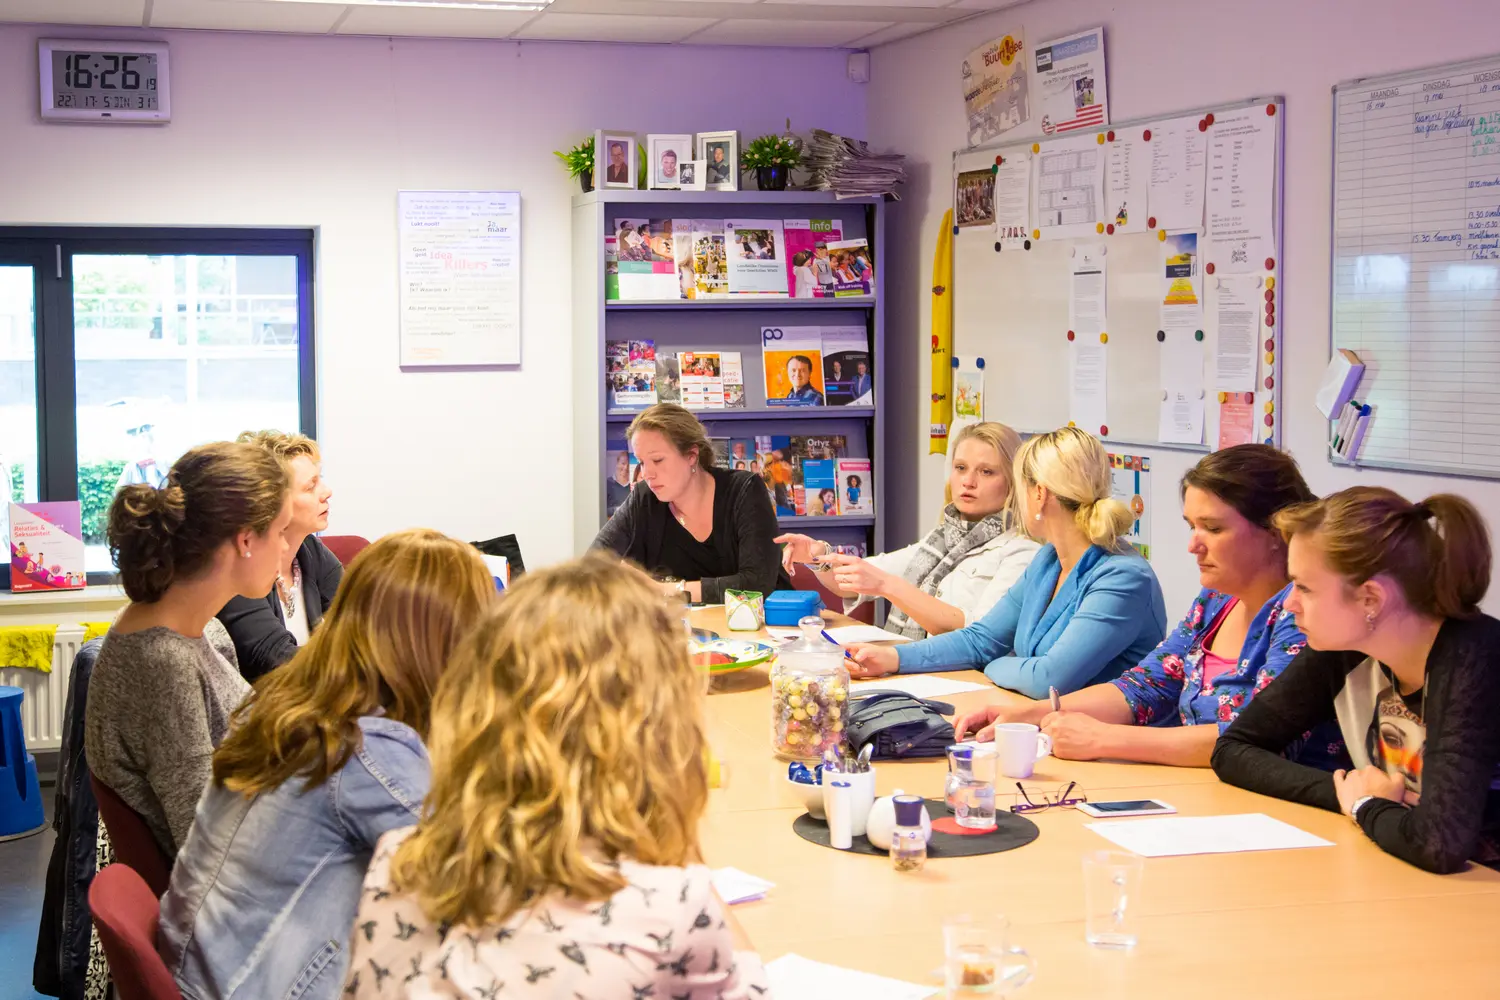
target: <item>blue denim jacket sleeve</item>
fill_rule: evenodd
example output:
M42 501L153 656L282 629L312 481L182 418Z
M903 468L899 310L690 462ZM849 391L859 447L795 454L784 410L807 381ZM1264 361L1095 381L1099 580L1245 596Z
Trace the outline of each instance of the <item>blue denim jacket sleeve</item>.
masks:
M1022 576L988 612L968 627L897 646L899 671L903 673L931 672L977 668L1010 652L1014 643L1022 608L1022 602L1038 562L1033 561Z
M363 746L341 770L334 780L333 798L336 814L351 838L373 849L380 836L389 831L412 825L419 818L422 801L430 786L430 767L426 750L416 732L403 724L381 718L364 718L359 721L364 734Z
M1134 643L1142 634L1142 619L1151 613L1156 578L1143 558L1117 560L1090 581L1062 635L1044 654L1029 657L1003 656L984 667L985 674L998 685L1036 699L1046 698L1050 686L1063 693L1076 691Z

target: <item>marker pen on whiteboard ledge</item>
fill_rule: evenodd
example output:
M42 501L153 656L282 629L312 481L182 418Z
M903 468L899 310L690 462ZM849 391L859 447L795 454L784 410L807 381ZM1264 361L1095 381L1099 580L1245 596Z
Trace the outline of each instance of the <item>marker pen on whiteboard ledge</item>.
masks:
M1361 407L1358 401L1351 399L1346 404L1342 412L1333 444L1333 451L1341 456L1344 452L1344 446L1348 439L1355 420L1361 414Z

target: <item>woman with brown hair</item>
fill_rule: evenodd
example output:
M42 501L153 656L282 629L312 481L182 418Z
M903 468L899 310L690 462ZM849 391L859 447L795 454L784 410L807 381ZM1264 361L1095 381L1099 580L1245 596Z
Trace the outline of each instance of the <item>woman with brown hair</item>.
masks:
M1430 872L1456 873L1470 860L1500 866L1500 626L1500 622L1478 610L1490 581L1492 555L1488 531L1476 508L1457 495L1436 495L1414 505L1385 487L1355 487L1280 513L1275 524L1287 539L1293 588L1286 607L1295 614L1310 644L1271 687L1262 692L1218 741L1212 763L1220 779L1253 791L1344 813L1384 850ZM1337 722L1356 769L1324 773L1283 758L1280 748L1317 724Z
M727 589L752 590L766 594L793 586L780 566L776 516L761 480L748 471L733 471L717 467L713 447L702 424L690 411L677 404L660 403L645 410L631 422L627 435L646 486L636 486L597 535L592 547L611 550L637 563L659 579L670 580L663 589L686 594L692 602L720 603Z
M741 998L766 989L761 963L712 889L710 872L701 862L697 830L708 799L703 678L690 662L680 626L649 577L613 559L597 555L525 575L459 651L440 684L432 709L432 781L425 812L415 827L382 837L361 896L346 993L354 997L493 997L503 982L503 997L573 997L608 1000L682 995Z
M1252 698L1284 670L1306 642L1285 606L1289 588L1285 544L1271 524L1277 512L1314 498L1293 458L1267 445L1250 444L1225 448L1202 459L1182 477L1180 488L1183 515L1190 529L1188 551L1196 558L1202 589L1175 630L1140 663L1113 681L1091 686L1061 698L1061 711L1053 711L1048 698L990 706L957 721L957 736L976 729L980 740L992 739L994 723L1036 723L1052 737L1054 754L1068 759L1115 759L1206 768L1216 739ZM1306 747L1304 759L1327 761L1329 734L1323 732Z
M141 815L166 857L172 858L186 839L197 801L209 777L211 756L248 687L238 671L232 642L214 616L232 596L268 593L287 548L284 532L291 519L287 472L276 458L253 444L219 443L191 449L174 463L161 489L138 483L122 487L111 502L106 537L129 602L109 629L92 674L85 712L85 743L91 773Z
M359 887L378 837L415 821L430 778L425 748L433 693L455 646L496 598L495 584L476 549L434 531L417 529L384 537L356 556L321 628L289 663L260 680L213 759L213 775L162 901L158 946L185 997L246 998L296 996L309 1000L333 998L342 987Z

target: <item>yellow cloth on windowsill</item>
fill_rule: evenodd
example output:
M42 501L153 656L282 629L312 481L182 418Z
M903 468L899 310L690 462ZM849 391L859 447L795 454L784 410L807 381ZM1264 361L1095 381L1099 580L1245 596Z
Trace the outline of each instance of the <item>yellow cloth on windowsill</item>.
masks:
M111 622L85 622L81 624L85 627L85 631L82 642L87 642L93 639L103 637L110 628Z
M53 649L57 629L57 625L0 626L0 668L28 668L50 673L52 668Z

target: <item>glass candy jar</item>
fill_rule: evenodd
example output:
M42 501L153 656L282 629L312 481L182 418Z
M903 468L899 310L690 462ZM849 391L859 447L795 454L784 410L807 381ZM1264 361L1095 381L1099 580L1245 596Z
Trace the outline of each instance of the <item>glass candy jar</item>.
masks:
M840 752L844 746L850 684L843 648L823 637L823 622L819 616L806 616L798 622L802 636L779 651L771 676L772 746L776 756L786 760L820 760L825 750Z

